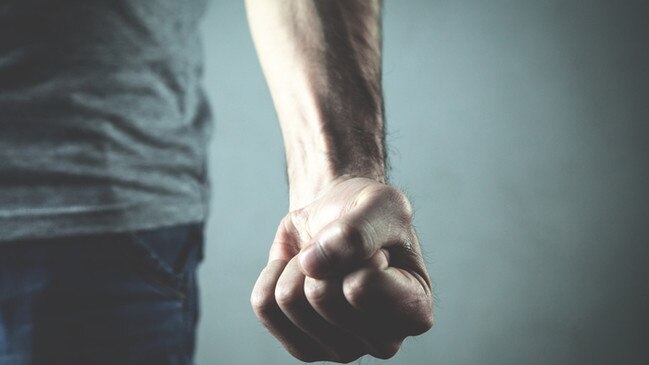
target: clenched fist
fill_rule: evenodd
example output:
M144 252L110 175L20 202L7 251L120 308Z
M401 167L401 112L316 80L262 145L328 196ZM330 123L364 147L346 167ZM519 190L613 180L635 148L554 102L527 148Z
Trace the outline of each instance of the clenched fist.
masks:
M365 178L350 178L333 182L311 203L303 208L291 212L281 221L270 250L268 264L261 272L252 293L251 303L258 318L292 355L303 361L323 361L350 362L366 354L381 358L390 358L396 353L405 337L423 333L432 326L432 297L430 281L423 262L418 240L411 223L412 213L409 202L403 193L393 187Z

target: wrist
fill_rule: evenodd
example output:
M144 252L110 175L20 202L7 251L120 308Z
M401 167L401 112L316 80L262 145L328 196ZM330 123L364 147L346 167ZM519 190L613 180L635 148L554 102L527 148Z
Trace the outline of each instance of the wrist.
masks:
M289 127L283 129L285 142L291 211L300 208L312 202L318 196L321 191L335 182L356 177L368 178L381 183L386 182L386 169L383 136L382 121L371 118L360 118L355 120L366 120L366 123L359 123L345 122L343 118L332 118L320 117L305 121L287 123ZM327 123L326 119L335 121Z
M315 171L311 174L306 174L301 171L299 172L288 169L289 187L289 211L293 211L302 208L316 200L317 198L331 187L349 179L360 178L370 179L379 183L385 183L386 180L383 165L372 168L367 167L362 171L358 171L351 173L337 172L327 168Z

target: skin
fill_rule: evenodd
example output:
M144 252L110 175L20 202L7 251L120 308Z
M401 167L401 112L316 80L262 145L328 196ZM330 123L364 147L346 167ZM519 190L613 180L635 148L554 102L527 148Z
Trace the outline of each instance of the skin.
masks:
M385 158L381 77L380 2L367 0L246 0L250 28L278 115L285 144L290 192L289 212L281 221L270 249L268 262L261 272L251 295L251 304L259 320L293 356L304 361L323 361L349 362L367 354L381 358L393 357L406 337L420 334L431 328L433 320L433 304L430 280L423 261L419 242L412 225L412 210L409 200L401 191L385 183Z

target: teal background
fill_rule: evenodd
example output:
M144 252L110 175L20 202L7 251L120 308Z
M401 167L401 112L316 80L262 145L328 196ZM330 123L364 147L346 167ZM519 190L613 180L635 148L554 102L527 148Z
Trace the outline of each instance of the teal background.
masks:
M416 207L415 219L437 295L436 324L428 334L408 340L391 364L649 364L646 333L649 326L648 249L649 122L649 6L646 1L386 0L384 16L384 76L392 181L407 191ZM216 122L210 154L213 191L206 260L202 268L202 320L199 333L198 364L295 364L293 360L256 320L249 306L249 293L264 262L277 224L288 208L283 149L273 107L252 46L241 1L214 1L203 23L207 62L205 83L213 103ZM384 361L367 359L362 364L380 363Z

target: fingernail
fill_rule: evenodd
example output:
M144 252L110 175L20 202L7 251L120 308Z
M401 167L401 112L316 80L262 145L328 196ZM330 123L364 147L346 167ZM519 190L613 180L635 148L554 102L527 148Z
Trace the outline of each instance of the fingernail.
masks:
M314 243L307 247L300 255L299 261L301 266L306 272L308 274L319 276L325 274L325 273L329 266L328 258L326 256L322 247L322 243L318 242L314 242Z

